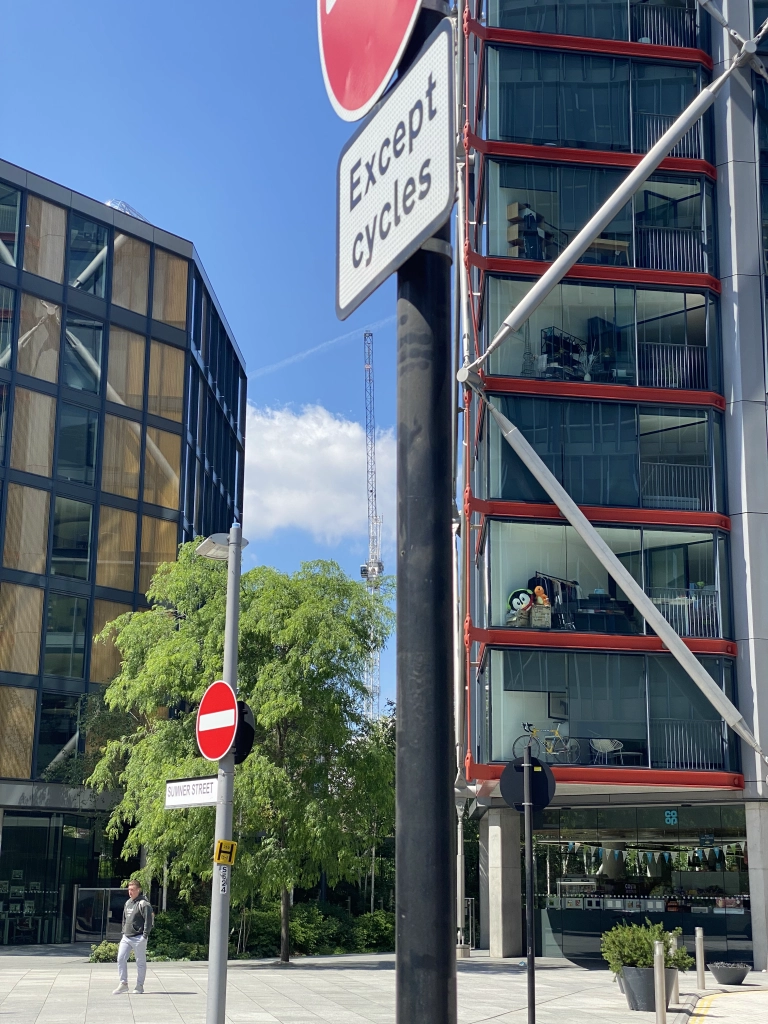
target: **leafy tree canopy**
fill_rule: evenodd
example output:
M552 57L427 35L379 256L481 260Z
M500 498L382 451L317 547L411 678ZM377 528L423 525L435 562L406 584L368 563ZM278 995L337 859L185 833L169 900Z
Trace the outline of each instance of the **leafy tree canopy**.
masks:
M242 903L256 892L274 897L294 886L313 886L323 869L331 886L340 879L354 880L367 864L367 853L379 838L391 833L394 820L394 747L391 722L368 723L363 716L363 666L372 649L382 648L393 626L388 580L376 594L346 576L335 562L315 561L290 575L263 566L242 575L239 650L239 696L253 709L257 733L252 754L235 772L234 831L240 847L232 879L233 900ZM144 882L162 875L164 865L183 895L212 874L214 808L165 811L164 784L167 779L214 774L217 767L200 756L195 739L195 710L206 688L222 671L227 566L195 555L195 542L180 547L178 562L159 566L148 594L152 610L123 615L103 630L102 642L112 634L123 659L121 671L104 692L108 713L132 724L117 737L107 739L88 785L123 792L109 819L113 835L129 826L125 855L148 851Z

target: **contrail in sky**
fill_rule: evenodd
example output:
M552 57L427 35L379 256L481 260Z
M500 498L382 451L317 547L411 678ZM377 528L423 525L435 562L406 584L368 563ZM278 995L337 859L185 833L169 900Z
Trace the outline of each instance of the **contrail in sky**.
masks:
M278 362L260 368L247 375L249 379L260 378L303 360L314 354L328 349L355 337L359 337L363 332L377 329L392 324L397 318L393 315L384 319L371 324L360 327L354 330L310 348L294 354Z

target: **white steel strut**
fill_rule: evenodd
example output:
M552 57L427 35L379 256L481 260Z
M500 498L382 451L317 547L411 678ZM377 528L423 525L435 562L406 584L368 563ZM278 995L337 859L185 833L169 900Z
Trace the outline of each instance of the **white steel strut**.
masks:
M466 362L457 374L457 380L477 394L500 429L504 438L535 477L605 569L621 588L662 642L728 725L768 763L768 759L740 712L706 671L649 597L611 550L577 505L538 456L517 427L495 408L485 394L483 381L477 370L494 350L511 334L518 331L584 253L683 137L714 102L718 92L730 75L738 68L749 67L768 80L768 73L756 54L758 44L768 29L767 19L753 39L745 40L728 26L724 17L709 0L698 1L728 32L729 37L740 49L725 72L700 93L658 141L506 318L485 351L471 363Z

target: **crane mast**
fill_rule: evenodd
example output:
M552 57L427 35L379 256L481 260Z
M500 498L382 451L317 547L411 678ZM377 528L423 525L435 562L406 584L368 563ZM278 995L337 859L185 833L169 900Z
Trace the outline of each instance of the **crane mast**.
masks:
M361 577L366 580L368 590L372 593L378 589L384 567L381 558L381 540L382 518L377 511L375 430L373 347L373 333L367 330L364 335L366 446L368 537L368 561L360 567ZM366 714L372 720L379 717L380 684L380 660L378 651L373 651L367 660L365 668L366 704Z

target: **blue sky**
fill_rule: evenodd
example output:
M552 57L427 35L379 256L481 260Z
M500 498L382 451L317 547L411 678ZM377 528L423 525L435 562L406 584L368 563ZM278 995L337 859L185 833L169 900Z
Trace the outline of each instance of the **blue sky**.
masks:
M174 0L63 4L58 0L26 0L3 7L4 128L0 156L97 199L124 199L154 223L194 241L247 362L251 404L245 529L251 540L248 563L265 562L291 572L303 560L331 556L355 576L366 557L364 457L361 449L364 412L362 338L364 328L375 323L376 411L381 437L380 501L385 513L385 562L393 568L395 373L395 291L392 279L342 325L334 310L335 174L339 150L354 128L336 117L326 97L317 50L315 0L283 4ZM394 640L382 659L382 695L394 697Z

